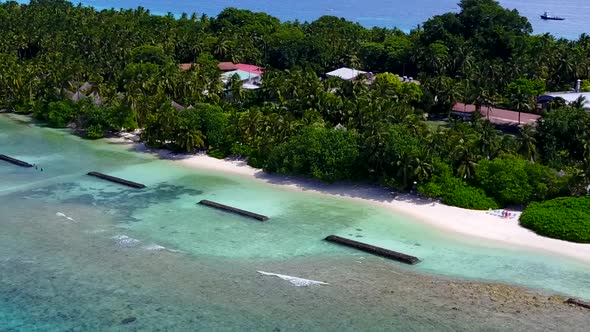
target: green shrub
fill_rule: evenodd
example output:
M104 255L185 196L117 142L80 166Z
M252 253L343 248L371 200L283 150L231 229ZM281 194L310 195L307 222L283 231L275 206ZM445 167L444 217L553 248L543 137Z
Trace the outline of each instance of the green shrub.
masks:
M563 197L539 203L533 203L528 206L520 217L520 224L524 227L531 229L540 235L569 241L585 243L590 243L590 197Z
M454 188L454 189L443 194L441 198L441 202L447 205L476 210L498 209L498 204L493 199L487 196L484 191L478 188L472 187L462 183Z
M64 128L73 120L76 113L76 108L71 102L67 101L62 101L58 102L52 102L48 105L45 119L51 127L60 128Z
M188 126L199 129L205 136L205 142L207 146L217 149L222 147L226 141L226 131L228 124L226 115L221 107L203 103L199 103L194 106L194 108L183 111L180 115L180 117L186 119Z
M217 159L223 159L227 157L227 154L223 151L219 149L213 149L208 152L209 156L210 156Z
M488 197L482 189L476 188L468 185L462 180L453 176L449 165L439 162L435 162L434 165L437 173L432 177L430 181L418 186L418 192L425 196L433 198L440 198L442 203L453 206L470 209L479 210L497 209L499 204L492 198Z
M231 146L230 153L232 155L242 156L245 157L249 157L253 154L254 150L252 147L246 144L240 143L235 143Z
M555 170L537 163L533 163L514 156L509 156L504 158L498 158L491 160L483 160L479 162L475 168L475 177L473 185L484 190L486 194L493 198L502 205L511 204L527 204L533 201L542 201L548 199L558 197L563 192L566 187L565 179L560 178Z
M308 127L298 135L291 137L288 141L273 148L264 167L266 172L285 174L308 176L327 182L351 179L359 156L358 136L355 132L315 127Z
M434 198L439 198L443 196L445 192L444 191L443 184L437 182L431 181L427 182L418 186L418 192L423 195L427 197Z
M94 104L91 99L85 99L78 103L80 110L77 119L77 123L80 129L85 128L87 129L85 137L92 139L104 137L105 134L112 129L115 129L112 124L112 116L109 108L99 106Z
M105 131L101 125L90 125L87 129L84 137L90 139L96 139L103 138L105 135Z
M247 160L248 167L249 166L259 169L263 168L265 164L265 162L264 158L257 157L253 156L250 156Z

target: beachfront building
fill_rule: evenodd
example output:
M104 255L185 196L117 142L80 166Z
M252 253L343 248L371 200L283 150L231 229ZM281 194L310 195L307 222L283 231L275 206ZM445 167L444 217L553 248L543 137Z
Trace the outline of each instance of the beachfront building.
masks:
M70 83L71 90L64 90L63 93L66 97L72 101L77 102L89 98L91 98L95 105L102 105L103 101L97 90L95 92L94 86L88 82L81 83L71 82Z

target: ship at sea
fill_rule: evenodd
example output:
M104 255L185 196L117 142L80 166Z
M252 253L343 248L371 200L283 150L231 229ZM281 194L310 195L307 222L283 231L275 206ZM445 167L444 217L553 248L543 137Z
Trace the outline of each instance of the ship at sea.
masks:
M545 11L543 15L541 15L541 19L546 20L565 20L565 18L557 16L553 16L548 13L550 12Z

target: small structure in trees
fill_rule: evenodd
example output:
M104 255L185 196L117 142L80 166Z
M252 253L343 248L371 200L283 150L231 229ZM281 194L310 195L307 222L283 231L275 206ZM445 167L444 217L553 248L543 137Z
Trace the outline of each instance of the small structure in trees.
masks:
M371 73L364 71L351 68L343 67L338 69L337 69L327 73L326 74L327 77L335 77L340 78L340 79L349 81L351 80L355 80L362 76L372 76L372 73Z

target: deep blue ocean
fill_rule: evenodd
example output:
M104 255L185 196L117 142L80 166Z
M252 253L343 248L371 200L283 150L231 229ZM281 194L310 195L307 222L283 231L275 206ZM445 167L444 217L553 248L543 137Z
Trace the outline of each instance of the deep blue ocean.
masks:
M256 11L266 12L283 20L291 20L308 21L313 20L323 15L334 15L358 22L365 26L396 27L405 31L409 31L429 18L435 15L458 10L457 4L460 0L417 0L411 1L401 0L319 0L278 1L266 0L210 0L206 1L180 0L82 0L81 3L99 8L134 8L141 6L150 10L154 13L163 14L170 12L177 15L184 12L191 14L195 12L199 14L216 15L225 8L234 7ZM586 0L500 0L501 4L508 8L517 8L522 15L527 17L534 27L534 32L539 34L550 33L555 36L574 39L583 33L590 33L590 1ZM545 11L549 11L553 15L565 17L566 21L542 21L539 16Z

